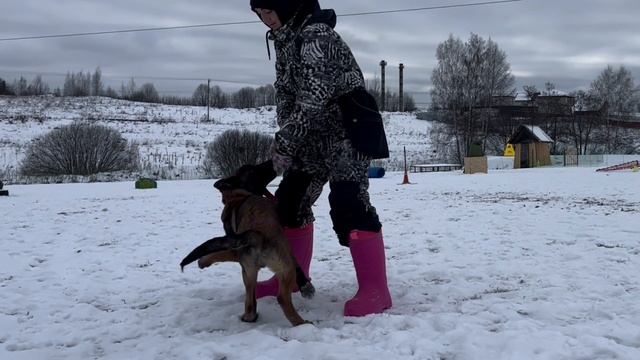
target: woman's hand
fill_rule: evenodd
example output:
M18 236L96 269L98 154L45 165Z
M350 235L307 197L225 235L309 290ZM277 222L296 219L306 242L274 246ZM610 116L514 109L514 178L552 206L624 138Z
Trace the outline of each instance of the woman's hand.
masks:
M272 154L272 158L274 170L279 174L281 174L290 167L291 167L292 162L292 158L290 156L279 154L278 152L274 151Z

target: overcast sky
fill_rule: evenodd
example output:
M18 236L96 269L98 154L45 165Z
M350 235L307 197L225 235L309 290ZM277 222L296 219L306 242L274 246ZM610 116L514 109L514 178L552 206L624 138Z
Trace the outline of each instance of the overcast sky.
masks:
M398 88L398 63L405 63L405 89L409 92L428 91L437 46L451 34L466 40L472 32L494 40L506 52L518 85L535 84L542 89L546 80L556 83L559 89L568 91L586 87L609 64L627 66L640 80L640 0L526 0L521 2L487 6L352 17L339 17L336 29L351 47L367 78L379 73L379 61L385 59L388 63L387 82L392 91ZM30 79L36 73L61 74L71 71L92 71L99 65L108 84L118 88L123 79L133 77L213 78L256 85L272 83L274 79L274 62L267 59L264 35L266 28L260 23L219 27L19 41L0 41L0 77L11 80L22 75ZM174 1L142 0L3 0L0 9L0 38L140 28L258 20L249 8L249 0L190 0ZM479 2L484 0L320 0L322 8L332 8L339 14ZM189 95L198 83L193 81L167 81L136 79L137 84L152 81L161 93ZM44 78L51 83L62 80L61 76L48 75ZM231 83L219 83L223 88L233 89L243 85Z

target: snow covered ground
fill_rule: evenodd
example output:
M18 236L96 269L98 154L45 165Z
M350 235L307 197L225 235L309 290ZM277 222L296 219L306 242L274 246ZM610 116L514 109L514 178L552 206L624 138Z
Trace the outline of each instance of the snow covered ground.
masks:
M592 167L492 171L487 175L463 175L459 172L410 174L411 185L399 185L403 174L390 172L383 178L371 180L371 195L384 223L388 273L394 306L384 314L358 318L343 318L342 305L356 291L356 281L348 249L339 246L331 229L326 191L316 206L316 236L311 273L318 294L311 301L294 295L294 302L302 316L315 324L291 328L273 298L258 301L259 321L253 325L239 322L243 307L243 287L238 264L221 264L202 271L191 265L181 274L178 264L183 256L202 241L222 232L219 216L222 204L210 181L160 182L157 190L136 191L132 182L79 184L8 186L11 196L0 198L0 359L363 359L432 359L436 360L531 359L640 359L640 172L596 173Z

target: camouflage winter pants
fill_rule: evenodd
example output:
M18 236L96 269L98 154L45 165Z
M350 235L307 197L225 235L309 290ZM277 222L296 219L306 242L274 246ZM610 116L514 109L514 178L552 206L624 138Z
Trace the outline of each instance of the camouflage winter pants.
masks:
M276 193L278 200L278 210L284 225L288 227L301 227L313 222L314 218L312 207L319 197L325 184L329 181L330 189L329 200L331 209L330 214L335 232L338 236L341 245L348 246L349 233L353 230L378 231L382 228L375 208L371 205L368 190L369 186L368 171L370 160L362 157L352 148L350 141L342 140L333 143L328 138L314 145L316 152L303 154L301 158L294 158L294 165L284 173L283 179Z

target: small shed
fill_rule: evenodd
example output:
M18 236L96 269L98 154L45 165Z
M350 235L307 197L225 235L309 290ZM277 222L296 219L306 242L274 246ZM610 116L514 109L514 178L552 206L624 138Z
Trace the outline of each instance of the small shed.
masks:
M509 143L513 145L515 149L514 166L515 169L522 168L528 168L551 165L550 150L553 141L540 127L531 125L520 125L510 139Z

